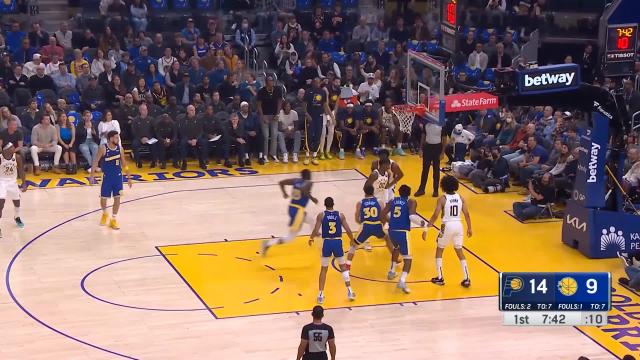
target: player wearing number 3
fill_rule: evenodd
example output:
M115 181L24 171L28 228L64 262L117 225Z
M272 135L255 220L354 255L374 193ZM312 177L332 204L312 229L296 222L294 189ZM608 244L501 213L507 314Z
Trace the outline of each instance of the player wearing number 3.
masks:
M470 216L465 201L457 192L459 184L457 179L453 176L447 175L441 180L441 186L445 194L438 198L436 208L432 216L429 221L429 226L432 226L442 211L442 221L441 230L437 240L436 258L437 276L431 279L432 282L439 285L444 285L444 281L442 267L442 255L445 248L448 244L452 242L455 251L460 261L464 278L461 284L464 287L470 287L470 282L467 264L463 250L463 228L461 220L460 213L464 214L465 219L467 226L467 236L472 237L472 230Z
M324 203L326 210L316 216L316 223L309 240L309 245L312 245L315 237L321 233L323 241L321 263L321 268L319 276L319 293L317 299L318 304L324 303L324 288L326 280L326 276L331 257L335 258L340 268L341 273L347 289L347 296L350 301L355 300L355 294L351 288L349 271L345 264L342 237L343 228L352 244L354 242L353 235L344 215L334 209L334 200L330 197L326 197Z

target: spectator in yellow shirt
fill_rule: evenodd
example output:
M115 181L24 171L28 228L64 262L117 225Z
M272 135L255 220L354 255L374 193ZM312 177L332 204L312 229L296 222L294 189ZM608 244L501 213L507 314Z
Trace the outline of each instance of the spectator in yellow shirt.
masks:
M87 66L89 65L88 61L84 59L82 55L82 51L78 49L74 49L74 59L70 64L70 71L73 76L76 77L82 74L82 66L86 64Z

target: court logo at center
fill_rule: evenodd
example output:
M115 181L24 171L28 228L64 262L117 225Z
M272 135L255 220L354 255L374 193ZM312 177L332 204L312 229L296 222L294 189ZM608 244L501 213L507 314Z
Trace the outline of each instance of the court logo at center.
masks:
M614 246L618 248L618 250L624 251L626 248L626 243L625 238L621 230L617 230L612 226L607 229L606 228L602 229L602 234L600 238L600 250L604 251L611 246Z

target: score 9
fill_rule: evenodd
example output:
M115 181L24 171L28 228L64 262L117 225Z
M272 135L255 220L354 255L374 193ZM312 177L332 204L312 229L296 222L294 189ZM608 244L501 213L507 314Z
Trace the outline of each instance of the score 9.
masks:
M593 294L597 293L598 289L598 281L592 278L588 278L586 282L587 292L589 294Z

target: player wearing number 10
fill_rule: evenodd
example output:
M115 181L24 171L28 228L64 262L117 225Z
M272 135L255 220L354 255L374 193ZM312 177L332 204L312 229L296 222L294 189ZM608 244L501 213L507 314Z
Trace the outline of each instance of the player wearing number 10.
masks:
M349 270L346 268L342 243L342 229L344 229L351 243L354 243L353 235L343 214L333 209L334 205L334 199L328 196L324 201L326 210L317 215L315 226L309 240L309 245L313 244L314 239L321 231L323 240L320 275L319 276L319 293L316 301L321 305L324 301L324 289L328 267L332 256L337 260L347 289L347 296L350 301L355 300L355 294L352 290L350 284Z
M459 184L457 179L453 176L447 175L441 180L441 186L445 194L438 199L436 207L432 216L429 221L429 226L432 226L442 211L442 221L441 230L437 240L436 259L437 272L438 276L431 279L432 282L439 285L444 285L444 280L442 268L442 255L445 248L450 242L453 242L454 249L460 261L462 267L464 279L460 284L464 287L470 287L470 282L467 264L463 251L463 229L460 214L461 211L464 215L467 226L467 236L471 238L472 232L470 216L465 201L457 192Z

